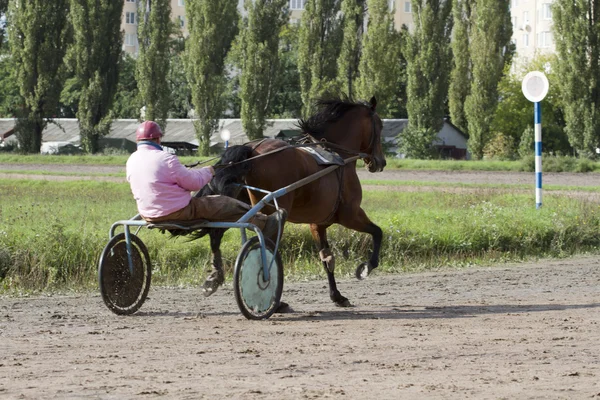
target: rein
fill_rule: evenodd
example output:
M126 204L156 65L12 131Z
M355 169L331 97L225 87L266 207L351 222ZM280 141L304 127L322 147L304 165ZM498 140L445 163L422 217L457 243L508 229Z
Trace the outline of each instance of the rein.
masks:
M269 155L274 154L287 149L294 148L305 147L322 146L332 148L336 150L341 151L349 155L353 155L358 156L362 159L369 157L371 154L356 151L325 140L317 140L307 133L305 135L311 139L312 143L301 143L275 149L268 152L251 157L244 160L233 163L233 162L226 164L217 164L213 165L213 169L223 169ZM369 145L367 149L373 150L376 138L376 128L375 124L374 111L371 110L370 114L372 125L372 133ZM197 162L193 164L185 165L188 168L192 168L220 158L219 156L201 162ZM254 145L253 150L257 148L265 139L261 139ZM243 145L247 145L254 142L248 142Z

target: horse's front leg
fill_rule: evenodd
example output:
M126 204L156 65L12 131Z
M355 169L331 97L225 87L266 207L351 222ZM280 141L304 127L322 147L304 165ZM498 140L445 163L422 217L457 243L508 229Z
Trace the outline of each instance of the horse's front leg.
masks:
M212 255L211 266L212 271L203 284L203 294L207 297L215 293L219 286L223 285L224 279L224 272L220 247L223 236L226 230L224 229L215 229L217 228L209 230L210 243Z
M334 275L335 265L335 259L327 241L326 230L328 226L312 224L310 226L311 234L319 246L319 254L325 270L327 274L330 292L330 299L340 307L349 307L352 305L347 298L341 295L342 294L338 291Z
M358 212L354 211L351 211L347 213L340 213L339 223L345 227L361 232L371 234L373 241L373 249L369 261L364 262L357 267L355 274L358 280L365 279L373 269L378 268L380 251L383 233L381 229L370 220L362 208L359 208Z

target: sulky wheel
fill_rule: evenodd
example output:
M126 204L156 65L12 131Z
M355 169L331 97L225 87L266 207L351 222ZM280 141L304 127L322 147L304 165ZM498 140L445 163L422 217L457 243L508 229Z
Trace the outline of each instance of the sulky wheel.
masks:
M279 254L273 259L274 243L265 237L267 262L270 267L270 279L265 282L263 272L263 265L261 255L261 246L258 237L254 236L244 244L236 260L233 280L234 290L236 301L242 313L246 318L256 320L269 318L278 307L281 298L283 287L283 266Z
M131 256L133 272L131 272L128 260L125 233L120 233L112 238L103 250L99 264L98 274L100 290L104 302L110 310L119 315L129 315L137 311L143 304L147 296L151 281L151 265L147 248L136 235L130 233L131 245Z

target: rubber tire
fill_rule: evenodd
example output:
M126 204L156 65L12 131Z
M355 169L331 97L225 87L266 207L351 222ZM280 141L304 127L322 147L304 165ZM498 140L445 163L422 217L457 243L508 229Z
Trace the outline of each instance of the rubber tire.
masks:
M130 234L134 272L141 275L134 281L127 279L130 275L126 252L126 242L124 233L120 233L112 238L105 247L100 258L98 272L99 286L103 301L112 312L119 315L129 315L135 313L143 304L147 297L151 282L151 265L148 251L141 239L134 234ZM115 278L115 274L121 274L121 280Z
M257 235L245 243L239 253L235 263L233 282L235 297L236 301L241 312L247 319L256 320L267 319L276 311L279 306L283 290L284 277L283 272L283 265L279 253L276 255L273 267L277 268L277 279L274 300L266 311L259 312L255 312L245 301L242 294L241 280L245 261L251 251L260 250L260 245ZM266 244L266 252L272 255L275 247L274 243L269 239L265 238Z

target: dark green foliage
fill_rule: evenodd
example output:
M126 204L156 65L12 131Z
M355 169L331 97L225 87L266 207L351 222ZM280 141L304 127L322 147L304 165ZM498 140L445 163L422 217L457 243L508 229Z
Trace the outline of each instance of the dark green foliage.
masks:
M22 99L19 93L19 87L16 78L16 71L13 59L8 53L8 49L4 48L0 50L0 118L10 118L15 116L19 105L22 103Z
M409 120L409 124L400 137L401 148L406 157L417 158L432 158L432 143L442 126L445 112L444 108L447 96L451 66L451 50L450 41L452 26L451 10L453 2L444 0L413 0L412 5L415 28L413 34L403 29L403 50L407 65L407 109Z
M8 18L10 22L9 29L9 40L15 71L15 78L23 101L15 112L19 120L17 124L16 133L22 151L28 153L40 153L42 134L49 118L55 116L62 85L60 71L67 46L70 38L68 21L69 0L22 0L10 2L9 7Z
M197 0L185 2L186 14L188 21L189 36L186 42L186 71L191 90L196 120L194 125L199 142L199 151L201 155L209 155L210 135L217 129L218 119L223 115L224 95L227 84L225 77L225 59L238 29L236 24L238 20L237 1L233 0Z
M512 26L508 1L488 0L475 0L471 5L471 24L469 33L469 54L471 61L471 85L470 92L465 99L464 112L467 121L469 138L468 147L473 159L481 159L486 145L491 137L490 126L498 101L498 84L502 76L505 66L510 63L512 55L510 40L512 33Z
M279 75L278 90L275 94L271 113L271 117L276 118L300 118L302 107L302 100L300 90L300 81L298 67L298 40L299 28L297 25L289 24L282 29L280 36L280 59L281 71Z
M89 153L95 153L99 151L98 139L109 133L112 119L111 110L117 88L122 51L122 34L120 28L123 2L108 0L71 0L71 15L74 33L74 39L73 51L75 59L75 75L81 87L77 116L79 122L82 149Z
M241 114L243 128L250 139L262 138L266 123L266 119L270 112L277 87L278 77L280 73L279 56L279 46L280 34L288 19L287 6L288 0L245 0L245 7L248 14L240 20L240 32L236 46L238 65L241 71L240 82Z
M341 0L307 0L300 24L298 58L298 68L300 76L300 85L303 107L302 115L306 118L314 113L314 100L327 94L338 93L337 80L337 63L343 37L342 22L340 15Z
M156 121L164 130L166 126L166 121L171 103L171 89L169 84L170 60L171 56L169 47L171 34L175 32L176 26L170 19L171 11L171 0L141 0L138 8L140 17L138 28L139 51L136 66L136 74L141 102L145 108L144 120Z
M596 157L595 149L600 143L600 11L600 0L555 0L552 7L554 27L554 36L558 57L557 62L562 101L567 132L571 146L576 150L578 154L587 157Z
M363 38L362 55L360 62L360 75L358 83L358 93L360 98L365 100L375 96L377 100L377 112L383 118L389 118L401 116L405 116L406 63L401 53L401 35L394 27L393 13L389 8L389 0L367 0L367 7L369 11L368 28Z
M112 113L115 118L122 118L135 119L139 118L140 113L139 92L136 77L136 59L124 51L122 57L120 65L118 84L117 91L113 105Z
M339 57L337 61L338 70L337 74L340 88L347 95L352 98L356 92L355 84L359 74L359 65L361 58L361 52L364 29L365 8L366 4L366 0L342 0L341 6L341 10L343 17L342 26L342 34L343 38Z
M464 104L467 97L470 92L472 71L471 70L471 58L469 52L469 43L471 27L471 4L476 0L454 0L453 15L454 25L452 42L453 60L453 67L451 72L448 99L449 110L452 123L468 135L468 125L464 109Z
M8 0L0 0L0 16L4 15L7 11L8 7ZM5 29L5 28L2 24L2 22L0 22L0 48L1 50L4 41Z

